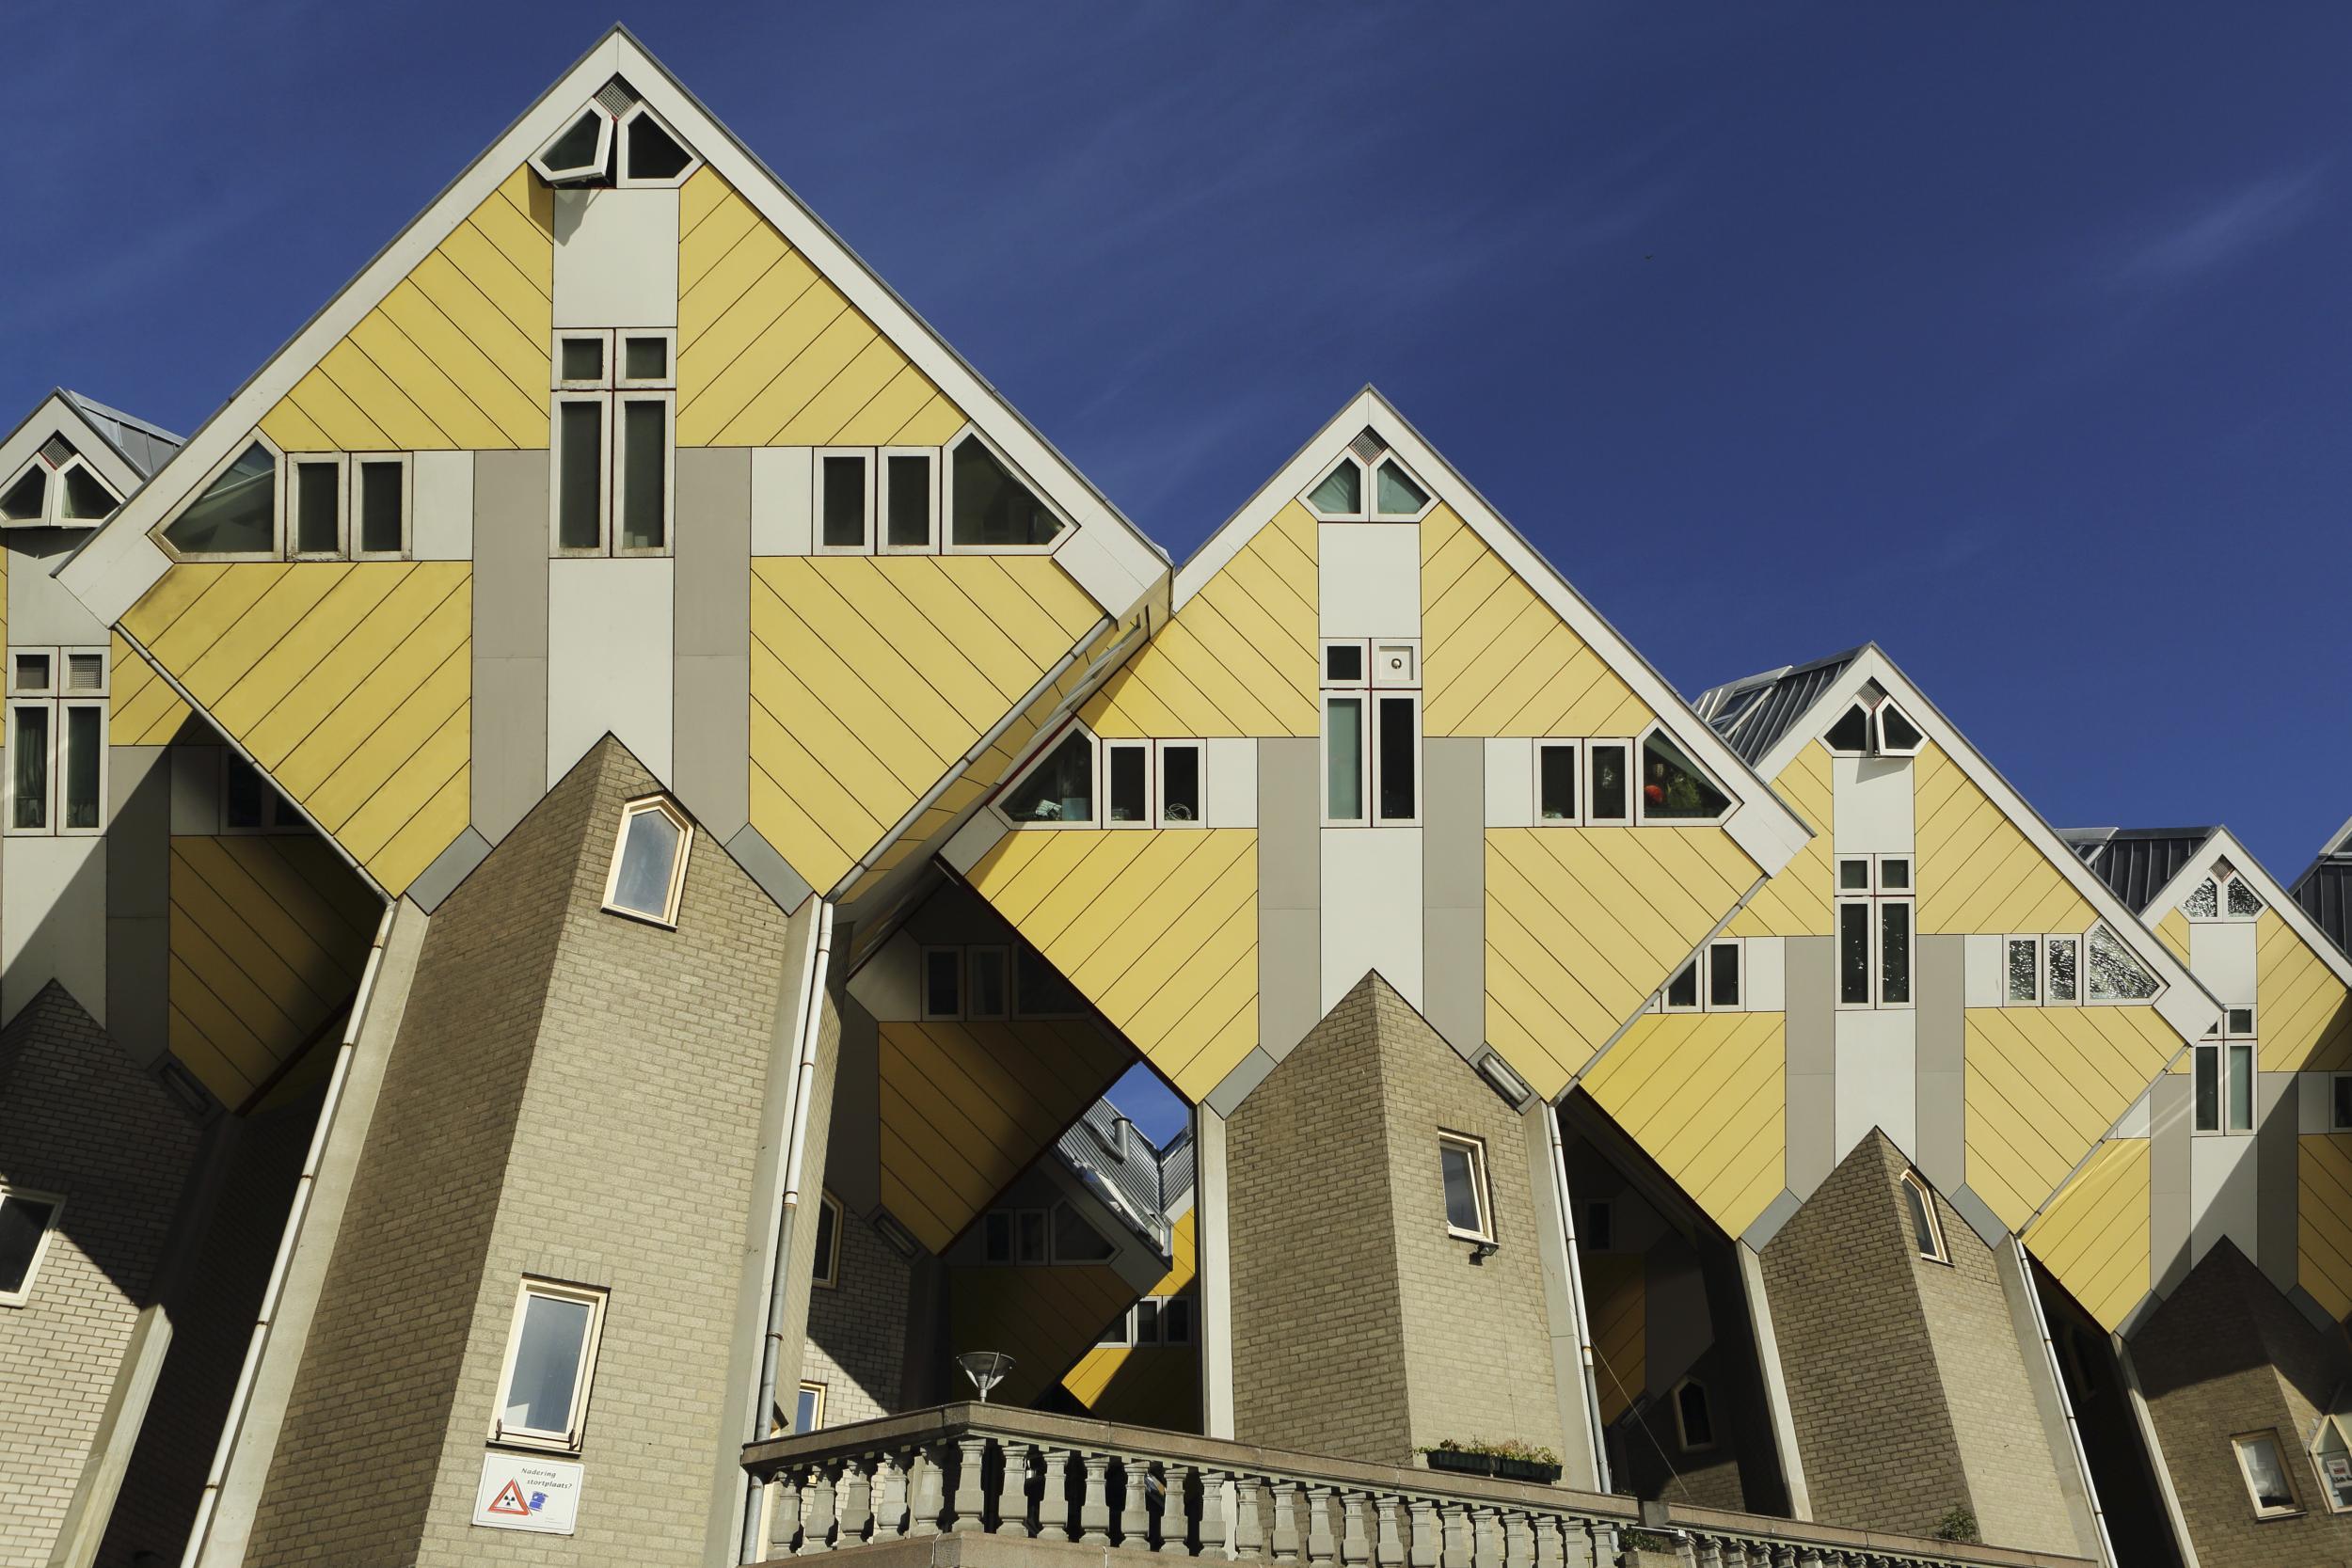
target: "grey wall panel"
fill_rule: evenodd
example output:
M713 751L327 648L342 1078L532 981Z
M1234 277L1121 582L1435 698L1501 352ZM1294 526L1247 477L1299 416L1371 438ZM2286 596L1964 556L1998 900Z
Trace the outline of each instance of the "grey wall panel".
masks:
M673 783L680 800L695 817L723 840L731 838L748 820L750 675L748 652L728 655L679 656L675 661Z
M546 788L548 524L548 454L544 451L483 451L474 461L473 553L472 824L495 845L538 800Z
M1483 738L1431 738L1423 743L1424 791L1422 804L1424 936L1423 1010L1430 1022L1466 1059L1477 1053L1486 1041L1484 834L1485 831L1484 742Z
M2296 1073L2257 1073L2257 1263L2282 1292L2298 1284L2298 1085Z
M135 1062L147 1065L164 1053L168 1044L168 956L170 771L169 754L160 747L114 747L109 757L111 806L106 858L106 1016L109 1032Z
M2151 1265L2155 1291L2168 1294L2188 1273L2192 1202L2190 1167L2192 1079L2186 1075L2168 1073L2158 1076L2150 1090L2151 1186Z
M1317 739L1294 737L1262 739L1259 749L1259 851L1261 946L1260 1044L1278 1061L1320 1020L1320 763Z
M7 583L8 613L7 641L18 648L55 645L102 646L109 643L109 629L49 574L84 535L77 530L21 529L8 531L8 548L15 558Z
M677 454L675 503L675 663L673 784L686 808L723 840L731 837L748 818L749 614L751 528L751 451L741 448L682 450Z
M490 846L478 832L469 826L409 884L405 895L429 913L437 908L475 867L489 856Z
M1828 937L1788 938L1785 943L1788 1081L1788 1184L1800 1199L1809 1196L1837 1164L1836 1117L1836 1033L1834 944Z
M1917 1091L1917 1161L1919 1169L1938 1190L1949 1194L1965 1180L1963 1104L1964 995L1964 939L1955 935L1930 935L1919 938L1915 983Z

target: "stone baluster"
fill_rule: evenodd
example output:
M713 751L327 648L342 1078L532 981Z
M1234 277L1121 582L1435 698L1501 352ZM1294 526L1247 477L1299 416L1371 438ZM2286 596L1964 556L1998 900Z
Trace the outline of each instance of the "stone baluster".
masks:
M1029 1535L1027 1492L1029 1474L1029 1445L1015 1441L999 1441L998 1446L1001 1465L996 1500L996 1520L990 1533L1025 1538Z
M828 1469L822 1464L813 1467L813 1482L804 1496L803 1517L803 1540L794 1555L817 1555L832 1550L832 1537L834 1522L834 1488Z
M1306 1550L1307 1560L1311 1563L1330 1563L1335 1560L1337 1544L1331 1514L1336 1489L1324 1485L1311 1485L1307 1488L1309 1507L1309 1521Z
M835 1498L836 1544L843 1548L853 1547L863 1544L871 1509L871 1484L866 1470L866 1462L861 1456L851 1456L843 1460Z
M1285 1479L1277 1478L1272 1484L1274 1495L1274 1527L1272 1538L1272 1558L1278 1562L1296 1562L1301 1555L1301 1543L1296 1512L1298 1483Z
M953 1533L974 1533L983 1530L986 1497L983 1482L983 1468L986 1447L985 1439L977 1436L965 1436L956 1440L957 1470L951 1502L951 1519L947 1528Z
M1235 1559L1250 1561L1263 1560L1266 1545L1265 1481L1258 1476L1243 1473L1236 1477L1235 1525L1233 1546Z
M1351 1490L1341 1495L1340 1500L1343 1511L1339 1558L1343 1564L1358 1565L1369 1563L1370 1540L1365 1511L1366 1496Z
M790 1554L801 1520L801 1494L797 1478L787 1469L772 1475L767 1490L770 1505L766 1539L761 1543L763 1559L771 1560Z
M1039 1500L1038 1534L1041 1538L1060 1541L1071 1539L1069 1486L1072 1449L1045 1446L1040 1451L1041 1478Z
M1181 1556L1189 1555L1189 1494L1193 1466L1168 1461L1163 1467L1163 1487L1158 1520L1157 1552L1162 1555Z
M1107 1473L1110 1456L1090 1451L1083 1456L1085 1477L1080 1513L1080 1542L1086 1545L1106 1546L1111 1543L1108 1531L1111 1520L1107 1497Z
M1700 1536L1694 1540L1695 1559L1699 1568L1724 1568L1720 1544L1717 1538L1710 1536Z
M905 1473L890 1452L886 1450L876 1455L870 1484L873 1522L870 1539L875 1544L897 1540L903 1534L901 1524L905 1512Z
M1502 1568L1502 1542L1497 1510L1487 1506L1478 1506L1472 1512L1472 1527L1474 1546L1473 1568Z
M1145 1550L1149 1536L1148 1491L1149 1487L1148 1463L1140 1458L1123 1455L1120 1459L1121 1481L1121 1506L1119 1516L1117 1544L1132 1550Z
M1526 1511L1514 1509L1505 1513L1502 1520L1503 1537L1503 1560L1506 1568L1534 1568L1534 1534Z
M1406 1557L1403 1519L1405 1500L1393 1495L1384 1494L1376 1500L1376 1520L1374 1560L1384 1568L1405 1568Z
M1449 1501L1439 1505L1442 1522L1443 1560L1444 1568L1472 1568L1472 1560L1468 1504Z
M1209 1469L1201 1472L1198 1539L1200 1556L1205 1559L1224 1560L1230 1556L1227 1500L1227 1489L1232 1479L1230 1472Z
M1410 1540L1407 1559L1408 1568L1438 1568L1440 1550L1437 1506L1433 1500L1426 1497L1415 1497L1408 1499L1407 1506L1410 1517Z

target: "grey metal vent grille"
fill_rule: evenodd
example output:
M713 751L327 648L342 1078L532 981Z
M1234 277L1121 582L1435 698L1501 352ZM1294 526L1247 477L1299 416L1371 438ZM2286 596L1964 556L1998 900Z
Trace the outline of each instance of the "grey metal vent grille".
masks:
M75 450L62 436L54 436L40 448L40 456L53 467L57 467L75 455Z
M609 113L617 118L623 115L638 102L638 96L620 79L616 77L608 83L596 96L596 102Z
M1350 450L1368 464L1377 458L1387 448L1387 443L1368 426L1350 444Z

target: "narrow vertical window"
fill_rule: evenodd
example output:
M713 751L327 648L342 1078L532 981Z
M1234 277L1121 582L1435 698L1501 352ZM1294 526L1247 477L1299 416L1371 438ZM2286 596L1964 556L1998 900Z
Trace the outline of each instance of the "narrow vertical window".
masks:
M2011 1005L2033 1005L2039 1000L2039 985L2040 964L2037 940L2031 937L2012 937L2006 941L2005 1000Z
M932 460L930 454L892 452L883 458L884 520L884 548L896 550L929 550L935 545L935 487L932 476Z
M1905 1171L1900 1182L1916 1250L1922 1259L1942 1262L1949 1261L1931 1195L1916 1172Z
M2194 1130L2200 1132L2218 1132L2221 1128L2221 1067L2220 1049L2217 1043L2201 1042L2194 1047L2193 1058L2194 1079Z
M342 553L341 515L342 476L340 464L333 460L295 460L293 485L294 547L296 555L335 556Z
M827 1387L823 1383L803 1382L798 1387L792 1431L800 1434L823 1428Z
M1163 823L1190 824L1202 820L1202 748L1195 743L1163 742L1160 747L1160 818Z
M960 948L926 948L922 954L922 1017L926 1020L957 1020L963 1016L961 961L962 954Z
M2237 1435L2232 1441L2256 1518L2275 1517L2301 1512L2282 1460L2276 1430Z
M1043 1265L1050 1261L1047 1216L1043 1210L1023 1210L1016 1213L1016 1230L1018 1244L1018 1262L1026 1265Z
M1490 1241L1493 1237L1484 1144L1475 1139L1448 1134L1439 1136L1442 1184L1449 1233L1468 1239Z
M1590 822L1597 824L1628 822L1631 816L1628 773L1629 744L1623 741L1589 742L1587 748L1590 775Z
M95 704L69 704L63 705L61 826L70 831L97 831L101 825L101 773L104 744L103 729L103 709Z
M605 465L603 448L604 404L598 401L570 400L559 403L558 515L558 546L566 551L593 551L602 547L603 485Z
M657 551L666 546L668 420L667 403L658 398L624 399L619 405L622 420L620 485L620 548L630 551Z
M1149 821L1149 778L1150 746L1141 742L1111 743L1105 744L1106 782L1109 823L1141 825Z
M822 456L820 471L820 542L826 549L862 549L867 546L868 500L866 459L862 455L831 453Z
M34 1278L63 1200L56 1196L10 1189L0 1189L0 1305L21 1306L28 1299Z
M358 552L365 555L395 556L405 552L405 465L401 460L358 460L357 505Z
M813 1282L817 1287L830 1289L837 1286L840 1256L841 1205L829 1192L822 1192L815 1217L818 1225L813 1270Z
M965 1007L967 1016L976 1019L1001 1019L1008 1016L1009 1001L1008 951L1002 947L973 947L965 950L967 990Z
M1708 950L1708 1006L1710 1009L1737 1009L1741 1004L1740 973L1741 947L1738 941L1713 942Z
M577 1452L593 1377L605 1291L526 1279L519 1293L500 1386L501 1393L491 1433L493 1442Z
M1870 910L1867 902L1849 901L1838 904L1839 1000L1842 1005L1866 1006L1870 1002Z
M1899 1006L1910 1004L1912 977L1911 920L1913 907L1908 900L1884 900L1880 904L1881 921L1880 1002L1883 1005Z
M1537 743L1537 815L1542 821L1573 822L1578 816L1578 783L1577 750L1574 743Z
M1407 822L1417 818L1417 768L1419 751L1416 699L1409 696L1380 695L1376 698L1378 755L1377 766L1379 820Z
M625 804L604 902L605 909L667 926L675 926L692 832L684 815L663 798L652 797Z
M1325 718L1326 763L1326 819L1334 822L1359 822L1365 819L1363 708L1365 700L1358 695L1327 697Z
M2045 939L2046 998L2050 1003L2071 1004L2079 1000L2079 938L2055 935Z
M2331 1129L2337 1132L2352 1132L2352 1073L2338 1073L2331 1079Z
M1715 1442L1708 1396L1704 1386L1694 1381L1685 1381L1676 1392L1675 1408L1680 1446L1686 1450L1694 1451L1711 1449Z
M2249 1132L2253 1125L2255 1078L2254 1049L2250 1042L2232 1041L2228 1048L2228 1079L2229 1130L2233 1132Z
M1138 1346L1155 1346L1162 1343L1162 1315L1163 1302L1161 1298L1147 1296L1136 1302L1134 1310L1135 1328L1134 1343Z
M1700 995L1697 959L1692 959L1671 976L1664 990L1662 1008L1669 1012L1698 1011L1700 1006Z
M49 793L51 756L50 705L44 703L13 705L9 740L10 770L11 827L18 831L44 832L49 824Z

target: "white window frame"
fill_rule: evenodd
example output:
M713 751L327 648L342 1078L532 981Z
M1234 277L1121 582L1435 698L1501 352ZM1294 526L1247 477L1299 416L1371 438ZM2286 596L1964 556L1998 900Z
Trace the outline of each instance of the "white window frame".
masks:
M1906 759L1918 756L1929 740L1925 730L1902 705L1882 689L1872 696L1873 685L1856 692L1818 736L1824 750L1833 755ZM1830 741L1827 735L1857 705L1865 711L1865 744L1860 750L1837 746ZM1890 708L1901 717L1920 736L1919 743L1906 747L1888 746L1884 741L1883 714Z
M1705 968L1702 955L1694 955L1674 970L1654 999L1659 1011L1669 1014L1698 1014L1705 1010ZM1692 982L1692 1000L1687 1004L1674 1002L1673 995L1675 985L1686 974L1690 975Z
M1004 944L975 944L964 948L964 970L960 999L966 1020L992 1022L1007 1020L1012 1015L1014 983L1011 949ZM1001 1010L981 1011L976 1003L978 989L973 980L980 963L991 957L1000 968L999 990L1004 1002Z
M566 388L550 393L550 467L548 536L550 552L556 558L583 559L602 557L610 554L614 499L612 480L614 422L612 398L605 391ZM586 404L599 410L600 448L597 470L597 542L592 546L567 546L562 543L562 523L564 462L562 408L568 404Z
M2079 953L2078 990L2081 1005L2104 1006L2153 1006L2169 989L2161 975L2146 963L2115 927L2106 921L2097 921L2082 933ZM2102 928L2107 930L2119 948L2153 982L2153 988L2147 995L2139 997L2099 997L2092 994L2090 949L2093 935Z
M1210 778L1205 742L1196 739L1165 739L1152 742L1152 756L1150 770L1150 784L1152 797L1152 827L1168 831L1189 831L1205 827L1209 815ZM1192 819L1172 819L1165 816L1168 808L1167 761L1170 752L1188 750L1196 757L1197 814Z
M989 807L1008 828L1017 831L1049 830L1053 831L1091 830L1106 825L1108 807L1103 755L1104 742L1080 720L1073 717L1047 736L1044 743L1034 748L990 798ZM1012 817L1003 804L1063 743L1072 733L1085 737L1089 759L1092 814L1089 818L1036 820Z
M611 133L613 145L607 150L618 152L617 161L612 163L615 188L624 189L677 189L703 166L702 158L670 122L641 100L618 119ZM628 130L640 118L652 119L687 155L687 161L678 174L668 178L634 177L628 173Z
M109 804L110 768L111 649L101 645L33 645L7 647L5 738L6 789L0 792L0 822L9 837L95 837L104 834ZM98 822L88 827L67 827L64 815L67 715L74 709L92 709L98 714L97 781ZM19 744L16 710L27 707L45 708L48 733L45 740L43 819L40 827L15 826L16 752ZM101 681L95 689L70 688L70 658L95 656ZM28 689L18 681L19 660L29 656L47 659L47 686Z
M2352 1132L2352 1119L2345 1119L2337 1115L2337 1107L2341 1102L2338 1098L2338 1092L2344 1083L2352 1079L2352 1072L2336 1072L2329 1075L2328 1085L2329 1092L2328 1119L2331 1131L2338 1132Z
M78 451L54 468L45 499L45 511L53 526L78 529L95 528L119 509L123 500L114 488ZM114 502L107 512L95 518L70 516L65 513L66 488L71 474L77 468ZM0 485L0 495L7 489ZM36 461L46 462L37 455Z
M2323 1444L2331 1427L2348 1452L2352 1450L2352 1418L2338 1411L2321 1414L2305 1451L2312 1465L2321 1503L2330 1513L2352 1513L2352 1496L2340 1502L2324 1468Z
M1872 754L1881 757L1906 758L1917 756L1927 744L1925 729L1890 695L1882 698L1871 709L1868 725ZM1891 711L1900 717L1920 738L1910 746L1899 746L1889 742L1884 736L1884 716Z
M825 1423L828 1386L822 1381L802 1380L796 1388L795 1423L798 1418L798 1396L803 1393L809 1393L815 1396L810 1431L821 1430ZM767 1501L779 1489L763 1489L763 1503Z
M1633 826L1638 822L1639 772L1633 762L1640 752L1634 738L1615 736L1591 737L1580 743L1584 762L1579 780L1580 798L1583 808L1579 821L1585 826ZM1593 786L1597 770L1593 753L1613 748L1619 749L1622 756L1621 770L1624 781L1625 811L1623 816L1600 816L1595 808Z
M1485 1141L1474 1136L1442 1130L1437 1134L1441 1152L1439 1193L1441 1208L1444 1196L1442 1151L1449 1148L1466 1150L1469 1156L1473 1195L1478 1207L1480 1225L1476 1230L1468 1230L1454 1225L1448 1214L1446 1224L1449 1237L1481 1243L1492 1243L1496 1240L1491 1189Z
M871 531L877 553L903 555L939 554L946 501L942 492L943 457L942 449L917 446L877 447L869 484L873 497L873 521ZM888 527L892 459L915 458L925 461L929 477L925 489L929 515L926 540L918 545L892 545L888 539Z
M347 483L343 517L343 541L348 557L355 561L397 561L408 559L411 553L414 488L413 461L411 452L370 452L351 453L346 466ZM373 466L393 466L400 471L399 546L389 551L362 549L360 507L364 469Z
M2001 965L2002 1006L2041 1006L2047 993L2046 956L2042 937L2031 934L2012 934L2002 937ZM2011 970L2012 947L2021 943L2029 947L2031 954L2030 975L2035 991L2032 996L2021 999L2011 994Z
M569 1453L580 1451L609 1295L606 1290L525 1275L519 1283L510 1321L510 1330L493 1398L488 1441L498 1446ZM530 1299L535 1295L587 1305L591 1312L574 1373L569 1429L563 1433L503 1426L502 1410L511 1386Z
M920 1022L956 1022L965 1019L967 975L963 974L963 950L959 946L925 944L918 947L917 987L917 1011ZM956 993L954 1008L947 1010L935 1008L932 1002L930 982L934 958L946 958L955 976Z
M2041 938L2041 962L2040 973L2041 1005L2044 1006L2079 1006L2083 1001L2085 987L2084 968L2082 959L2083 939L2072 933L2051 933ZM2062 998L2055 995L2052 986L2054 948L2070 943L2074 953L2074 995Z
M850 555L875 553L877 504L876 448L819 447L812 454L811 539L813 552L819 555ZM864 477L862 536L855 545L830 545L825 538L826 467L829 460L854 459L861 465Z
M2295 1485L2292 1467L2285 1463L2285 1445L2277 1430L2270 1428L2233 1433L2230 1439L2249 1503L2257 1520L2296 1516L2307 1511L2297 1498L2283 1506L2265 1507L2261 1503L2246 1455L2247 1446L2252 1443L2268 1442L2280 1474L2293 1496Z
M1628 792L1634 826L1701 827L1723 824L1739 808L1739 802L1727 786L1692 754L1689 747L1661 722L1654 721L1642 729L1631 740L1628 763ZM1652 735L1661 735L1675 749L1682 753L1700 776L1726 800L1724 805L1714 817L1673 816L1652 816L1649 811L1643 770L1634 762L1645 754L1645 748Z
M349 511L351 497L347 453L303 451L286 453L281 461L284 467L283 492L287 515L284 527L287 558L296 561L330 561L345 559L351 531ZM313 466L330 468L335 475L336 537L334 546L326 551L305 550L300 547L301 487L298 477L299 469Z
M1954 1266L1932 1191L1915 1170L1906 1168L1899 1179L1900 1184L1915 1196L1926 1218L1931 1252L1920 1246L1907 1201L1903 1220L1906 1230L1911 1231L1912 1250L1921 1260Z
M1368 686L1371 681L1371 640L1362 638L1349 639L1323 639L1319 641L1318 658L1319 685L1326 689L1357 689ZM1329 650L1336 648L1353 648L1358 654L1359 675L1352 679L1334 677L1329 673Z
M616 328L570 328L552 332L550 376L551 389L559 391L608 391L615 385L616 370L614 359L616 344ZM564 346L567 341L595 340L600 344L600 373L593 378L565 378L563 373Z
M1682 1452L1704 1452L1715 1449L1719 1440L1715 1433L1716 1420L1710 1395L1705 1383L1694 1377L1686 1376L1675 1385L1670 1394L1678 1443ZM1710 1435L1705 1443L1692 1443L1684 1414L1682 1402L1685 1390L1695 1389L1704 1401Z
M1703 1009L1711 1012L1737 1012L1746 1010L1746 966L1743 939L1717 937L1709 940L1702 945L1699 956L1700 1002ZM1735 996L1727 1004L1714 1001L1713 975L1716 954L1726 949L1733 953Z
M629 919L675 930L694 834L693 825L683 810L664 795L651 795L626 801L622 807L603 895L602 910ZM629 827L636 816L647 811L658 811L669 818L681 832L670 873L663 911L660 916L616 904L615 899Z
M1917 857L1907 853L1895 855L1863 854L1832 856L1834 922L1832 937L1836 981L1835 1006L1839 1010L1910 1010L1915 1008L1919 932L1916 922ZM1867 909L1867 1000L1853 1003L1843 996L1842 911L1851 904ZM1883 907L1894 902L1909 906L1906 999L1891 1002L1884 999L1885 984L1883 951L1884 923ZM1843 865L1855 860L1867 863L1869 871L1867 889L1850 889L1843 887ZM1884 881L1884 863L1891 861L1903 863L1907 868L1904 886L1888 888ZM2002 993L2006 994L2005 968Z
M1583 823L1585 761L1582 742L1575 739L1536 739L1532 748L1532 796L1534 825L1541 827L1579 826ZM1560 816L1548 816L1543 812L1544 759L1548 752L1565 752L1572 757L1572 775L1568 813Z
M1423 752L1422 693L1418 688L1375 687L1368 691L1366 734L1368 793L1366 802L1372 827L1412 827L1422 825L1426 781ZM1380 731L1381 705L1400 701L1409 704L1413 769L1412 813L1401 816L1385 815L1380 806L1385 770L1381 756Z
M59 1226L66 1201L62 1194L0 1184L0 1206L13 1198L51 1205L51 1211L47 1224L28 1260L24 1277L18 1289L12 1291L0 1291L0 1307L22 1307L28 1304L37 1284L41 1266Z
M1421 663L1421 641L1417 638L1375 638L1367 640L1369 646L1367 663L1371 683L1376 690L1421 690L1422 684ZM1383 661L1403 661L1404 669L1391 672Z
M610 330L610 345L608 352L610 386L621 391L672 390L676 385L677 333L676 327L618 327ZM653 377L631 377L626 373L626 348L630 340L660 339L665 343L663 374ZM583 336L580 333L568 333L562 336Z
M1051 555L1073 536L1077 525L1067 511L993 440L976 424L968 422L939 447L938 469L942 499L938 517L941 554L964 554ZM956 545L953 534L953 457L967 438L977 440L1060 525L1047 542L1032 545Z
M175 562L224 562L281 561L286 558L287 510L285 490L288 475L287 452L258 428L233 444L233 450L199 479L176 507L150 530L149 538L167 558ZM272 546L265 551L207 551L197 555L184 552L168 539L167 531L209 491L210 487L257 444L262 447L272 457Z
M2191 1057L2191 1125L2193 1136L2251 1136L2260 1117L2260 1018L2254 1006L2226 1006L2211 1032L2193 1043ZM2213 1053L2217 1094L2215 1125L2201 1125L2196 1101L2196 1078L2201 1053ZM2239 1076L2233 1058L2241 1049L2248 1053L2247 1085L2248 1120L2245 1126L2233 1125L2233 1088ZM2248 1014L2247 1026L2241 1031L2233 1022L2233 1013Z
M1371 825L1375 792L1367 753L1373 721L1371 688L1367 686L1327 688L1320 695L1322 724L1317 738L1320 781L1319 819L1324 827L1365 827ZM1331 816L1331 750L1329 735L1329 711L1334 702L1352 702L1358 705L1360 717L1357 761L1361 814L1350 816Z
M1438 504L1437 492L1393 448L1383 451L1376 459L1364 465L1365 480L1364 502L1366 519L1376 522L1408 524L1422 521ZM1377 497L1378 470L1381 465L1392 461L1404 475L1427 498L1419 509L1409 514L1382 512L1378 507Z
M815 1258L812 1272L812 1286L818 1289L835 1289L838 1284L844 1213L840 1201L828 1190L819 1190L819 1212L830 1216L832 1222L829 1246L819 1251Z
M676 453L675 430L675 394L668 390L628 389L612 393L609 436L610 463L608 487L606 532L611 553L617 558L660 558L675 554ZM663 445L663 471L660 499L661 540L656 546L632 546L623 544L622 499L628 481L628 460L625 438L626 408L635 404L659 405L662 411Z
M1116 831L1146 830L1154 826L1156 800L1155 761L1151 741L1128 738L1104 738L1098 743L1099 772L1102 784L1099 817L1102 828ZM1140 754L1143 783L1139 816L1126 820L1114 819L1109 796L1114 782L1114 756L1127 752Z
M573 185L602 178L604 171L612 166L617 126L614 118L595 102L581 104L579 112L566 117L559 128L531 154L528 160L534 171L550 185ZM600 122L594 168L580 166L581 171L559 172L546 162L546 155L554 143L567 135L590 113Z
M1333 461L1318 471L1298 494L1296 499L1303 509L1319 521L1347 522L1368 520L1372 501L1375 474L1374 467L1358 456L1351 448L1342 451ZM1340 466L1354 463L1359 474L1359 507L1352 512L1327 512L1309 499Z

